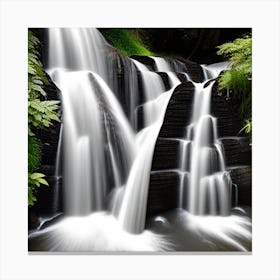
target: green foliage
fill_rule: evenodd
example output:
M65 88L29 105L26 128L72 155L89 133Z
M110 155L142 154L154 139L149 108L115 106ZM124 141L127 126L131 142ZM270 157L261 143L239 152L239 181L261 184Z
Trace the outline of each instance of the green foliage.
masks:
M219 85L220 89L225 89L229 92L232 91L239 96L241 102L240 111L241 115L244 120L245 125L243 130L250 135L252 129L251 112L251 92L252 88L251 84L252 74L252 39L250 35L246 35L242 37L244 38L239 38L231 42L218 46L218 50L217 54L223 56L228 59L232 62L232 66L231 70L223 72L219 80Z
M252 120L250 119L246 120L245 119L245 123L244 130L245 128L245 133L250 134L251 134L252 130Z
M33 99L35 100L30 100L28 103L28 122L33 126L39 128L45 127L49 127L51 124L52 120L59 121L58 115L55 112L58 108L59 101L41 101L38 99Z
M30 31L28 33L28 124L29 122L28 132L30 136L33 136L32 127L36 128L49 127L52 120L59 121L56 111L58 108L59 101L53 101L41 100L46 99L47 95L43 87L49 83L46 74L40 61L39 54L40 42L36 36Z
M28 94L29 98L35 98L41 95L45 97L46 97L47 93L43 90L43 86L44 84L48 84L48 80L46 76L45 72L39 58L40 54L39 55L40 42L36 36L30 31L28 33Z
M28 172L28 205L32 206L37 200L35 194L37 188L41 186L39 185L44 185L48 186L48 182L44 179L45 175L40 173L34 173Z
M143 44L143 43L139 35L131 30L114 28L115 29L109 29L101 30L101 31L103 35L108 41L111 44L116 48L123 54L127 56L137 55L150 56L154 54Z
M245 133L249 135L251 138L252 130L252 122L251 117L250 119L246 119L244 122L245 125L243 127L240 131L240 132L245 131Z
M40 167L40 149L39 142L35 137L29 136L28 137L28 170L29 172L33 172Z
M60 121L57 112L59 101L51 100L47 100L47 94L44 89L45 85L49 84L47 76L40 60L40 55L39 51L40 47L40 42L36 36L30 31L28 33L28 205L34 205L36 198L35 196L36 190L41 184L48 185L47 181L44 179L45 175L35 171L40 167L40 150L39 141L35 138L34 129L39 129L45 127L49 127L52 123L52 121Z

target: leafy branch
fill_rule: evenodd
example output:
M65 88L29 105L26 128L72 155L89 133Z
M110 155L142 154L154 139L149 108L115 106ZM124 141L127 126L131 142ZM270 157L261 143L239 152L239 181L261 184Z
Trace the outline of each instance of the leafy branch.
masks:
M57 112L59 101L53 100L47 100L47 94L44 88L49 82L40 59L40 41L30 30L28 33L28 205L34 205L37 199L35 195L36 189L42 185L48 186L48 182L44 179L45 175L41 173L36 172L40 165L40 149L39 142L34 133L34 129L40 129L44 127L48 127L52 125L52 121L60 121Z

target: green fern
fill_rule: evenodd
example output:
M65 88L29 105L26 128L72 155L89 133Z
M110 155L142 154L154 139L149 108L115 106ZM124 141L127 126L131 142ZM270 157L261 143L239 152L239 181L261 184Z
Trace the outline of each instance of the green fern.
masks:
M39 47L40 49L40 42L36 36L30 31L28 33L28 122L29 124L28 133L30 136L34 136L34 133L32 132L32 128L38 128L49 127L53 121L59 121L59 118L56 112L58 108L59 101L55 101L41 100L46 99L47 95L43 87L49 83L47 77L40 60Z
M36 189L42 185L44 185L48 186L48 182L44 179L45 175L41 173L33 173L29 172L28 175L28 205L30 206L34 205L34 204L37 200L35 195Z
M246 133L251 133L251 126L246 126L247 124L246 120L250 120L251 116L251 95L252 88L251 84L252 76L252 39L250 35L246 35L241 38L238 38L232 42L226 43L218 47L217 54L223 56L232 62L232 66L231 70L223 72L219 79L219 88L227 90L227 92L231 91L238 95L241 101L240 109L240 113L245 123L246 129L244 129Z
M40 129L44 127L49 127L53 121L60 121L57 112L59 101L53 100L47 100L47 94L44 88L47 84L49 84L47 76L40 60L40 41L30 30L28 33L28 136L28 190L28 205L33 205L36 201L36 189L42 185L48 185L47 181L44 179L45 175L41 173L36 172L40 166L40 149L39 142L36 138L33 132L34 129Z
M60 107L58 107L59 101L40 101L39 99L35 99L28 102L28 120L29 124L37 128L49 127L52 123L53 119L55 121L59 121L59 117L55 111Z

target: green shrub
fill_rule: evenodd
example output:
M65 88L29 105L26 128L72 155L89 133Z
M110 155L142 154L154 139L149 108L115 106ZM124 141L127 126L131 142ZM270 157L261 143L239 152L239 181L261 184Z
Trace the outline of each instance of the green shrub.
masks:
M140 37L135 34L132 30L113 28L111 29L107 29L101 30L101 31L103 35L108 41L111 44L123 54L127 56L137 55L150 56L154 54L150 51L148 49L143 43Z
M226 43L220 46L218 46L218 50L217 54L223 56L229 60L233 64L231 70L223 72L219 80L219 85L220 89L226 89L228 92L231 91L238 95L241 101L240 113L244 121L244 129L246 133L251 134L252 126L251 115L251 111L252 103L251 99L252 93L251 95L252 88L251 84L252 76L252 40L251 35L246 35L242 38L238 38L232 42Z

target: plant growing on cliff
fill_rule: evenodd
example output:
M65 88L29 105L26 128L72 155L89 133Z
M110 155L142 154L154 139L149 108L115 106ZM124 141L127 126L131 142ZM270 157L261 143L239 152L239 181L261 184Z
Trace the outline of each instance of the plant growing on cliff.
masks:
M111 44L123 54L127 56L137 55L150 56L154 54L144 45L144 44L141 39L133 30L123 29L114 28L112 29L105 29L101 30L101 31L103 35L109 42Z
M45 175L41 173L36 172L40 165L40 149L39 142L35 135L34 130L50 126L53 121L59 121L57 113L58 105L59 101L47 100L47 94L44 89L44 86L48 84L48 80L46 74L40 61L39 54L40 41L30 30L28 33L28 205L33 205L36 200L35 191L41 185L48 185L47 181L44 179Z
M219 80L219 86L221 89L225 89L229 92L233 91L236 95L237 93L241 100L240 112L244 121L244 129L246 133L251 134L252 127L251 114L251 96L252 62L252 39L251 35L246 35L241 38L238 38L232 42L229 42L222 45L218 46L217 54L223 56L228 59L232 62L232 66L231 70L223 72Z

